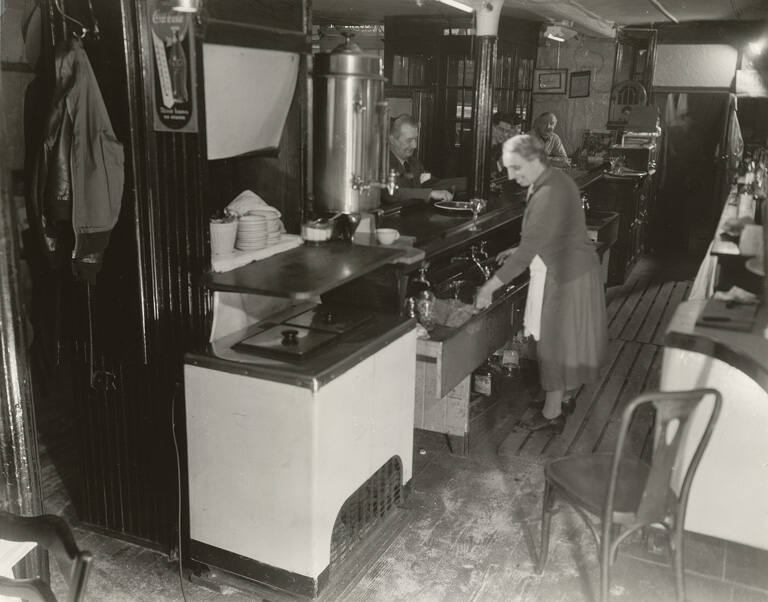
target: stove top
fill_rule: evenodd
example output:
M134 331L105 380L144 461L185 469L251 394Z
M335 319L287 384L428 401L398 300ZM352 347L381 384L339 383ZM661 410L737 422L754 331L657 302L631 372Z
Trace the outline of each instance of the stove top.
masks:
M284 324L279 324L267 328L233 345L233 349L246 352L273 356L280 359L302 359L320 347L336 339L340 335L336 333L317 330Z
M283 324L302 327L320 331L343 334L374 318L372 313L347 307L334 306L321 304L311 309L283 321Z

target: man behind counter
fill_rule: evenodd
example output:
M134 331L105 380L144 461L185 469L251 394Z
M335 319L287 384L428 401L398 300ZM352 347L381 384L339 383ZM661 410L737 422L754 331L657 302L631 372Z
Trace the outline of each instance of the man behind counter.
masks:
M553 132L557 124L557 118L552 112L546 112L539 115L535 120L532 129L528 134L540 140L544 144L547 157L556 159L552 164L556 166L561 163L569 166L570 162L564 146L559 136Z
M398 175L396 181L398 188L391 197L385 190L383 197L384 203L395 203L411 199L420 199L426 202L433 200L452 200L453 196L450 191L431 188L430 184L436 181L429 173L424 171L424 167L414 154L418 140L418 124L412 116L404 114L395 118L392 122L389 139L390 146L389 163L390 169L395 169Z

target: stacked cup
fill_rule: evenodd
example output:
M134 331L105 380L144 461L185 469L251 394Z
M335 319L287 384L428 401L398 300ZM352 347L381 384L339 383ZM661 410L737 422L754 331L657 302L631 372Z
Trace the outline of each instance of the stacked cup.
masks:
M210 232L211 254L214 256L221 256L233 254L238 226L234 217L225 216L224 218L212 218L210 221Z

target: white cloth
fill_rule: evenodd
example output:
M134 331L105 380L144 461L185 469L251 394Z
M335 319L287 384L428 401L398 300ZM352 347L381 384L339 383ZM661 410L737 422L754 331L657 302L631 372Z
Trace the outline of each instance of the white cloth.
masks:
M248 214L257 214L262 213L269 217L281 217L280 211L270 205L257 194L247 188L239 194L227 205L227 209L231 212L241 216Z
M275 254L300 246L303 242L299 235L286 234L282 233L280 241L262 249L245 251L236 249L229 255L220 255L212 256L211 261L212 271L217 272L226 272L248 264L252 262L267 258Z
M713 243L710 243L704 258L695 277L688 299L689 301L698 300L705 300L710 298L714 291L714 286L717 273L717 256L710 254Z
M530 263L530 276L524 316L524 332L526 336L531 336L538 341L540 337L541 318L542 312L543 300L547 269L546 265L538 254L537 254Z

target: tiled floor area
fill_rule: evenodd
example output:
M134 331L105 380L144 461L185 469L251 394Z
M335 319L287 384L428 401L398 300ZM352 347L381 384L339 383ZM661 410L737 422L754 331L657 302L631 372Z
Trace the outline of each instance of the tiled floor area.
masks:
M443 437L417 433L412 495L389 521L389 532L369 563L361 563L353 578L341 584L333 579L320 600L437 602L442 601L589 601L597 598L598 566L592 536L576 514L566 509L554 516L549 565L541 576L532 570L539 548L540 507L543 488L543 463L550 457L579 451L604 450L614 440L615 416L635 393L657 386L664 326L676 304L684 297L697 262L644 259L624 286L608 291L612 355L601 382L580 390L576 410L562 435L531 434L516 425L536 391L522 392L526 399L504 400L505 416L474 445L468 458L451 454ZM88 600L182 600L177 563L156 552L78 528L77 541L95 554L95 567L88 586ZM768 552L691 534L686 542L688 600L708 602L768 601ZM663 539L653 537L649 545L637 538L623 544L613 572L612 597L626 602L675 600L674 578ZM187 600L287 600L281 593L262 596L229 588L217 593L185 580L184 591ZM43 461L52 503L59 505L66 496L56 489L56 472L49 457ZM52 443L46 447L49 454L61 453ZM639 453L648 437L637 437ZM639 431L646 432L649 424L637 424Z

